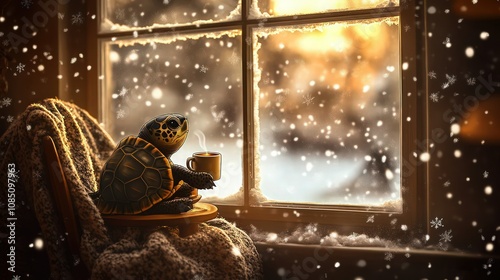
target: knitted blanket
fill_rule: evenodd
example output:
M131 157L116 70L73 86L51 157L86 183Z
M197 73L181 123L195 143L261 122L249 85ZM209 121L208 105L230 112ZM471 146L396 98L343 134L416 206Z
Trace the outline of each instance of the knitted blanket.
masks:
M92 274L92 279L262 279L262 267L260 258L254 245L248 235L223 219L217 219L200 224L199 232L185 238L179 238L177 228L164 227L151 230L137 229L107 229L100 213L88 194L97 190L101 169L104 162L115 148L115 143L91 115L73 104L55 99L48 99L36 104L30 105L12 124L0 139L0 153L1 157L0 178L1 182L8 182L8 176L15 177L15 215L19 222L29 220L32 215L42 231L43 244L50 261L51 279L71 279L71 267L77 263L83 262ZM82 231L80 246L81 259L74 258L61 243L66 234L63 229L48 189L48 176L44 167L42 141L45 135L50 135L54 140L67 181L78 221ZM1 221L7 221L9 188L0 188L0 217ZM2 245L7 245L8 227L1 227L0 240ZM22 224L25 228L31 225Z

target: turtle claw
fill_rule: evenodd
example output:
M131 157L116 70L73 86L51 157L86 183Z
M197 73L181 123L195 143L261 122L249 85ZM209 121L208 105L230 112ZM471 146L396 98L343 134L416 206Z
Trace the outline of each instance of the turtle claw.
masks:
M212 175L206 172L196 172L195 175L195 180L199 181L197 182L195 182L194 186L198 189L212 189L216 186L213 180L213 179Z

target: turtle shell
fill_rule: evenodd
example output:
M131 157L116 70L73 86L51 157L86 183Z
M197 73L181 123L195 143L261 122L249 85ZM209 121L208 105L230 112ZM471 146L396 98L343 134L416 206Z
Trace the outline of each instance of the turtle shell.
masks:
M172 184L174 184L170 162L156 147L141 138L130 136L121 141L106 163L101 174L99 190L99 197L97 201L97 208L104 214L135 214L143 212L147 210L164 199L171 197L175 191Z

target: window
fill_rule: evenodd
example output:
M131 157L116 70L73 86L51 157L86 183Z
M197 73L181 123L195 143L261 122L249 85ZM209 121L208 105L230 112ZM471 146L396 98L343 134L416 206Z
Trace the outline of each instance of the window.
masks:
M115 140L136 133L143 123L156 115L168 112L180 112L190 119L190 135L183 147L171 159L182 165L192 152L212 150L223 154L223 173L216 189L200 192L206 200L218 203L220 209L230 216L275 220L286 218L297 221L336 223L348 216L352 225L362 225L370 215L380 215L385 219L400 218L414 224L420 215L415 212L421 192L416 189L417 178L423 178L421 170L416 171L414 139L417 132L416 65L412 16L406 0L401 8L398 1L377 0L337 1L242 0L204 1L147 1L103 1L100 9L99 43L100 71L100 118Z

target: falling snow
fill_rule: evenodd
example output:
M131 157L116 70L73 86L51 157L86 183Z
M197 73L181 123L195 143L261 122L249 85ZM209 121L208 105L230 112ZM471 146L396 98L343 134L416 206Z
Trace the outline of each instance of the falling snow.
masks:
M366 222L369 223L374 223L375 216L373 215L372 215L368 217Z
M122 7L121 9L116 9L115 12L115 19L119 20L123 20L125 17L125 11Z
M438 102L439 100L439 92L434 92L436 93L431 93L429 96L430 100L434 102Z
M467 80L467 84L471 86L475 85L476 83L476 79L474 78L468 78Z
M119 119L124 118L125 116L125 111L123 109L119 109L116 113L116 118Z
M1 100L0 107L0 108L7 107L11 105L12 99L7 97L5 97Z
M25 69L25 64L21 63L19 63L16 67L17 72L20 73L24 71Z
M431 79L436 79L437 78L437 74L433 71L431 71L428 73L428 77Z
M122 86L122 87L119 92L118 95L118 96L123 97L127 94L129 90L126 88Z
M236 52L232 52L231 56L230 56L228 61L232 64L236 64L240 62L240 58L238 54Z
M207 73L208 69L209 68L204 65L203 64L200 68L200 72L205 73Z
M310 94L306 94L302 97L303 99L303 104L306 104L308 106L311 104L313 104L313 99L316 97L311 97L311 95Z
M451 242L453 236L451 234L452 230L448 230L444 232L445 233L440 234L440 240L438 241L443 242Z
M437 217L429 223L432 225L430 226L436 229L438 229L440 227L444 227L444 225L442 223L443 218L440 219Z
M82 24L84 20L82 15L80 12L71 16L71 23L74 24Z
M391 261L394 257L393 253L391 252L385 252L384 256L384 260L389 261Z
M28 9L32 6L33 2L32 0L22 0L21 3L21 4L24 8Z

